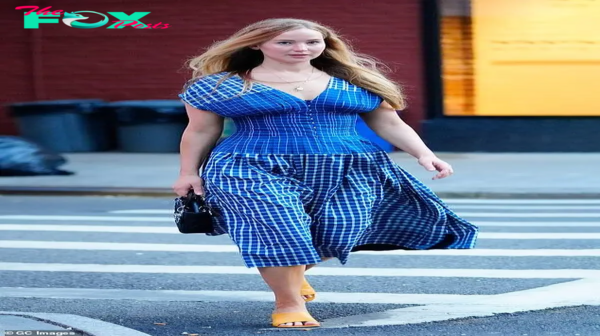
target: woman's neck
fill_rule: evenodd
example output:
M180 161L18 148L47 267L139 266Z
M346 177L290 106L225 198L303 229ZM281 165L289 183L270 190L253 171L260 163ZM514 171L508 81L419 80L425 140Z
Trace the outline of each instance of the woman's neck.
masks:
M263 70L280 72L283 73L287 72L288 73L307 73L312 71L313 67L310 62L302 63L285 63L272 61L265 59L262 64L257 67L263 69Z

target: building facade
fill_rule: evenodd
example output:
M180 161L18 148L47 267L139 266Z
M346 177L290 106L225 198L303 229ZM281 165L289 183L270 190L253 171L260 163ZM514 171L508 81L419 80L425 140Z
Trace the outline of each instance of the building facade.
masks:
M149 99L177 99L177 94L190 74L184 67L185 60L199 53L216 40L222 39L248 24L263 19L275 17L291 17L315 20L332 27L349 40L357 51L369 54L383 61L394 70L394 78L405 84L410 98L410 107L405 113L406 120L417 128L425 113L421 32L420 0L385 1L367 2L339 0L322 1L310 0L293 0L275 3L271 1L257 0L251 4L232 0L212 1L139 1L91 0L82 5L81 1L69 0L40 1L39 7L47 6L68 11L88 10L105 13L119 11L128 13L146 11L151 13L144 18L143 23L168 23L170 28L157 30L115 29L75 29L62 24L40 24L38 29L24 29L23 18L25 10L14 10L16 6L26 5L21 1L8 0L14 9L2 11L3 21L12 27L3 38L6 52L0 54L0 61L8 70L8 80L0 82L3 104L22 101L99 98L109 101ZM16 130L5 109L0 115L0 134L14 134Z
M50 10L112 12L149 12L142 21L147 24L168 24L168 29L76 29L61 23L41 23L37 29L24 29L24 10L14 8L27 5L21 1L9 0L0 15L6 26L0 60L6 70L1 86L0 134L17 134L15 123L10 119L6 105L15 102L69 99L102 99L108 101L152 99L177 99L177 94L190 73L183 65L186 60L200 53L213 42L224 38L245 25L265 18L290 17L315 20L332 27L352 44L356 51L374 56L388 65L393 72L392 77L403 85L407 94L409 106L400 116L416 130L435 151L600 151L599 124L600 107L591 84L598 73L598 39L582 30L547 29L555 25L569 25L556 10L567 11L572 21L599 9L600 0L386 0L367 2L340 0L292 0L275 4L271 1L259 0L241 5L240 1L145 1L89 0L84 5L74 0L38 1L39 9L51 6Z
M438 0L425 2L424 20L431 31L425 34L424 48L426 57L428 107L421 130L431 147L441 151L540 152L600 152L600 101L597 97L600 91L595 83L600 76L600 39L597 33L600 28L600 0Z

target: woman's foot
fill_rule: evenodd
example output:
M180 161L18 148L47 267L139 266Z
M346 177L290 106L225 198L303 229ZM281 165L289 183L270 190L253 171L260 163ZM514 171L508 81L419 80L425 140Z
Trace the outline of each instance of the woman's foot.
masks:
M316 321L308 312L304 304L290 305L286 306L280 305L276 305L276 309L273 313L274 322L274 326L281 327L317 327L321 325ZM281 318L284 323L275 324L277 318ZM277 314L281 314L278 317Z

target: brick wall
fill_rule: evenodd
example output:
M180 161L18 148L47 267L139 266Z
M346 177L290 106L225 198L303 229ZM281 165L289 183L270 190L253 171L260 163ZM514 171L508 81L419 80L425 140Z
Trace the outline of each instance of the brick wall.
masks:
M15 7L24 5L23 1L5 0L0 20L5 23L5 33L1 42L7 52L0 54L0 60L8 71L7 76L0 84L3 93L0 97L2 105L18 101L97 98L109 101L136 99L177 99L176 95L190 74L182 67L186 59L199 53L215 40L224 38L244 25L270 17L294 17L316 20L335 28L345 37L349 38L356 50L370 54L382 60L395 70L394 78L403 83L409 96L410 107L403 115L406 121L416 128L424 113L424 93L419 0L384 0L373 2L345 1L289 0L274 6L272 1L258 0L251 3L228 0L201 3L192 1L90 0L83 5L77 0L36 1L36 5L69 11L88 10L106 13L110 11L134 12L151 11L142 21L146 23L169 23L171 28L158 30L110 29L75 29L62 24L41 24L39 29L23 29L23 10L17 11ZM4 108L0 113L0 135L17 133Z

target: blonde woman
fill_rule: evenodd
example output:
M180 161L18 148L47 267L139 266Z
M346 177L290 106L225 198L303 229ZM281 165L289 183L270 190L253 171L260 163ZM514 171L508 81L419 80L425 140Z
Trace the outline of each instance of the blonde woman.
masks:
M316 327L321 325L308 313L305 303L314 299L316 294L303 275L308 269L325 260L335 258L345 265L351 251L397 249L458 249L475 247L477 228L454 213L425 186L393 162L384 150L358 134L355 127L358 116L382 138L416 158L425 169L438 172L432 179L446 178L453 173L453 168L430 151L416 133L398 117L396 111L405 108L405 99L398 85L384 75L374 58L355 53L332 29L318 23L299 19L268 19L247 26L223 41L217 42L201 55L190 60L193 77L179 96L185 104L190 121L181 139L181 172L172 189L182 197L191 189L205 196L209 205L219 212L213 235L228 234L239 249L246 267L256 267L275 295L275 309L272 315L272 326L281 328ZM219 143L225 117L235 121L236 132ZM200 173L201 162L206 165Z

